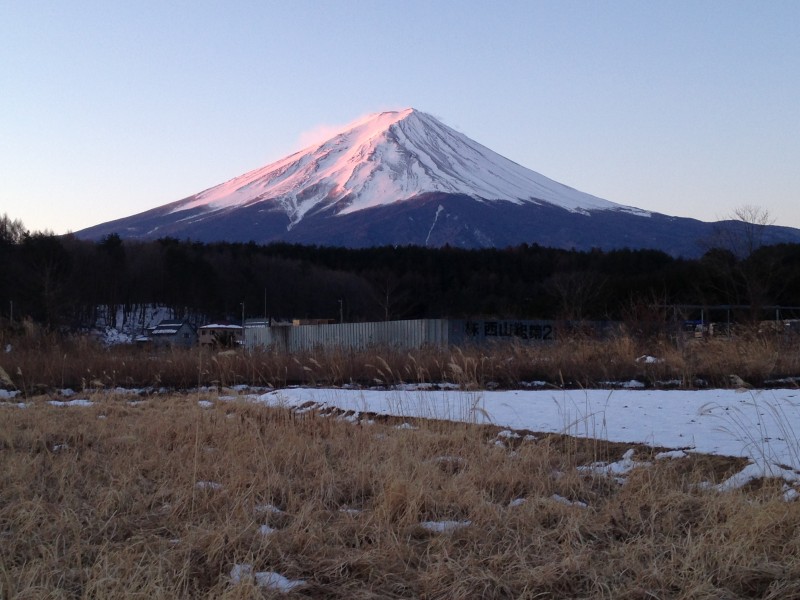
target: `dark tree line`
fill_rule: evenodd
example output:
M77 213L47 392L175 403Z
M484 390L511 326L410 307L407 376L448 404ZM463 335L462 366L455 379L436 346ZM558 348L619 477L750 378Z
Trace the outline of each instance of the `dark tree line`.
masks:
M506 249L465 250L452 248L388 247L353 249L278 244L199 243L168 238L150 242L126 241L113 234L95 243L68 236L26 232L19 222L3 217L0 227L0 317L27 317L51 327L77 327L95 322L98 306L125 307L156 303L171 307L177 314L238 321L244 309L245 317L340 318L351 321L433 317L477 317L597 319L624 319L648 306L680 304L753 306L752 317L759 316L755 307L769 304L800 305L800 245L763 246L742 257L729 249L713 248L698 260L680 259L655 250L571 251L524 245Z

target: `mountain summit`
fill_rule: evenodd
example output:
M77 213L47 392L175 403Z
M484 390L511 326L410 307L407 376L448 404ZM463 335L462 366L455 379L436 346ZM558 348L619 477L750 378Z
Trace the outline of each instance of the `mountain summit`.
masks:
M504 200L516 203L544 201L571 211L622 209L645 214L569 188L505 158L445 125L428 114L410 108L404 110L375 114L354 123L331 139L209 189L174 205L173 212L197 208L213 211L260 202L276 203L288 215L291 228L308 213L317 210L329 210L338 215L403 201L427 193L461 194L477 200Z
M205 241L254 241L260 243L276 241L355 247L394 245L497 247L526 243L579 249L656 248L675 254L699 254L698 240L711 235L713 224L662 215L614 203L568 187L505 158L423 112L410 108L371 115L353 123L332 138L177 202L78 232L77 236L94 240L115 232L124 238L151 239L168 236ZM775 241L800 240L800 231L780 236Z

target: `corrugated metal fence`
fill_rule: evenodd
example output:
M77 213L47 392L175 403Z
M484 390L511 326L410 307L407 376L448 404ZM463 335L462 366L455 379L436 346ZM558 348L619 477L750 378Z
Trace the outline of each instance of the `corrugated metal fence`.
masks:
M427 345L444 346L471 343L481 343L506 338L535 341L549 341L555 339L555 329L553 321L513 320L465 320L443 319L419 319L417 320L333 324L304 325L254 326L245 328L245 344L247 348L268 347L287 352L300 352L320 348L342 348L352 350L362 350L372 347L393 347L399 349L416 349Z
M450 344L449 328L452 322L445 319L421 319L416 320L333 324L287 326L257 327L245 329L245 346L250 349L261 346L268 346L288 352L298 352L311 350L315 348L341 348L361 350L371 347L395 347L399 349L413 349L428 345L446 346Z

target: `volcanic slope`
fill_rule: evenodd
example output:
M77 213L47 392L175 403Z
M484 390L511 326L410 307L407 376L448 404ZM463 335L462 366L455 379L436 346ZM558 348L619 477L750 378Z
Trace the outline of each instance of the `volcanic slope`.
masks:
M330 139L182 200L126 218L94 226L77 233L78 238L99 239L114 232L125 238L152 239L169 236L194 240L268 243L274 241L356 247L400 245L479 247L502 247L524 243L576 249L655 248L674 254L693 255L699 253L702 241L713 234L714 225L690 219L670 217L607 201L561 184L503 157L425 113L411 108L400 111L384 112L358 120ZM800 230L772 228L773 241L800 241Z

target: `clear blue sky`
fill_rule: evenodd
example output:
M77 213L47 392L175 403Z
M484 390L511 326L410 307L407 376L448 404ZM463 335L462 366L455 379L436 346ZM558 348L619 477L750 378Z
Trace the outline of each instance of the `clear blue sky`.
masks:
M568 185L609 200L667 214L715 220L748 203L768 209L778 224L800 227L800 1L514 1L229 1L74 1L0 0L0 209L32 229L75 230L178 200L291 153L320 128L344 124L366 113L411 106L431 114L510 159Z

